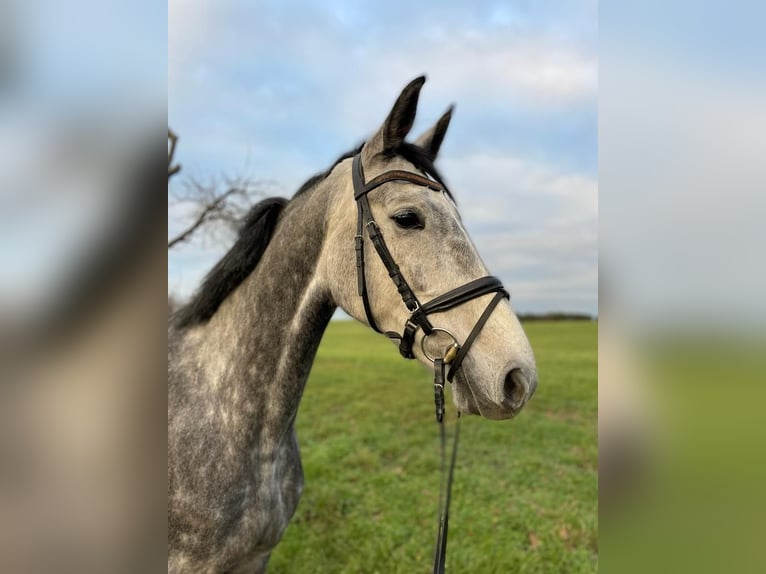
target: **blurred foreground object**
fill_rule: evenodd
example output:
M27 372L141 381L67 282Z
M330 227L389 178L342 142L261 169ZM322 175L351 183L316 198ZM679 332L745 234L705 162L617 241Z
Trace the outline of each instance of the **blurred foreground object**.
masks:
M604 517L619 512L640 496L641 490L658 450L657 438L661 417L656 416L652 398L639 369L640 362L625 333L624 325L602 305L599 317L598 345L599 447L599 497L600 515Z
M165 482L166 396L164 379L165 261L162 234L166 232L159 141L166 122L167 58L167 7L145 0L106 3L94 0L28 2L0 0L0 573L132 573L162 571L165 560Z
M634 3L601 2L600 119L600 274L609 280L602 320L599 421L601 481L600 516L600 565L606 573L762 572L761 539L766 527L764 428L758 411L764 400L766 373L766 268L763 264L766 164L766 83L761 70L766 52L761 26L766 12L763 3L737 3L726 8L706 2Z
M165 230L161 176L150 130L124 139L128 132L106 133L81 123L74 131L51 129L31 136L39 144L24 150L18 142L29 141L32 128L29 123L23 137L17 132L0 132L0 149L23 160L4 165L2 173L2 276L0 370L0 558L1 572L145 572L153 555L164 563L165 388L164 383L164 290L166 267L160 239Z

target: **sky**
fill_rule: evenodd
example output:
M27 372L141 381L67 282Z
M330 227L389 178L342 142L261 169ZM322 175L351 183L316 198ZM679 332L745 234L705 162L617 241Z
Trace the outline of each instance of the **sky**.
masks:
M426 74L413 136L425 130L454 102L456 109L437 163L454 193L467 228L488 268L509 287L516 312L574 311L597 315L598 281L598 7L596 1L462 2L257 2L230 0L211 2L170 0L168 16L168 123L181 138L176 156L184 171L171 184L180 186L185 178L247 177L274 182L275 192L288 198L310 176L325 169L340 155L376 131L403 87L416 76ZM226 247L208 242L192 242L168 253L168 289L184 298L190 295ZM182 227L188 214L182 209L169 210L169 236Z

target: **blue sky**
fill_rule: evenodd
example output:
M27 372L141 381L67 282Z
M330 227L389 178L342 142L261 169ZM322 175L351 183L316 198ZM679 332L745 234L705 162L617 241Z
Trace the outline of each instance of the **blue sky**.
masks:
M402 87L416 75L427 74L413 134L427 128L453 102L457 107L438 162L457 198L466 225L488 267L510 287L517 311L565 310L597 313L597 170L598 11L597 2L338 2L256 2L227 0L204 2L169 0L168 100L169 125L182 137L177 157L187 177L243 176L276 181L278 194L288 196L306 179L377 129ZM169 289L186 297L224 250L222 246L191 243L169 253ZM170 210L169 233L183 225L183 212Z

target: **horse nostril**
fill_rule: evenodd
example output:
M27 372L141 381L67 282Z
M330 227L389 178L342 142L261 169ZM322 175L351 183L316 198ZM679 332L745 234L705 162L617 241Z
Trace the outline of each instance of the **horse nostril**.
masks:
M525 400L529 391L529 383L521 368L514 368L506 375L503 388L505 397L512 407L519 408Z

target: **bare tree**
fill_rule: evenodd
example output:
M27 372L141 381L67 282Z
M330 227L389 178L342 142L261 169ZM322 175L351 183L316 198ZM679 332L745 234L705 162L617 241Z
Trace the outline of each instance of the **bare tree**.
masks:
M203 182L192 179L186 180L177 185L169 186L168 195L168 207L182 207L188 214L189 223L178 233L168 240L168 249L189 240L192 236L199 233L216 241L228 242L236 231L244 218L257 199L264 196L267 188L271 187L270 182L245 178L220 179ZM168 153L168 181L181 170L181 166L173 163L178 137L169 128L168 133L169 148Z
M169 205L189 207L191 222L180 232L168 241L168 249L189 239L201 229L208 238L225 241L229 239L232 232L235 232L257 197L263 195L260 183L244 179L239 180L213 181L204 183L194 180L185 181L169 193Z

